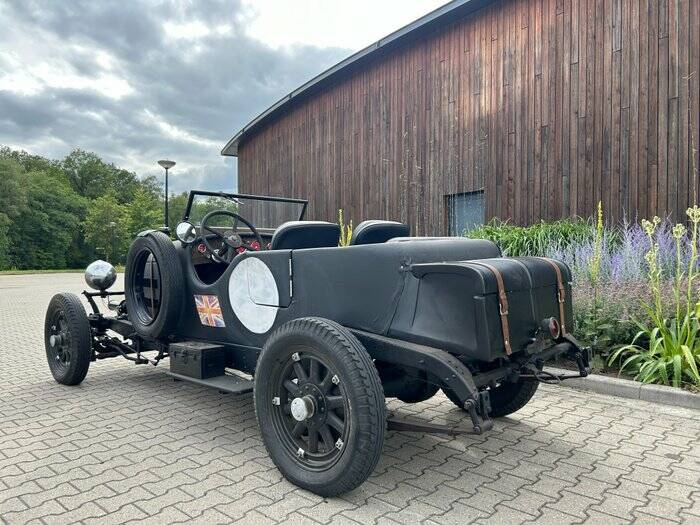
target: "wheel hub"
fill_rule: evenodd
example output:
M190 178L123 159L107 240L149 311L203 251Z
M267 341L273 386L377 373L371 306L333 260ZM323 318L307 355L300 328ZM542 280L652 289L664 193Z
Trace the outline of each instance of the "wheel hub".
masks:
M53 360L62 365L67 365L71 359L69 346L70 344L70 333L66 324L65 315L62 311L58 311L50 328L52 332L48 339L48 344L51 351Z
M62 332L59 333L54 335L50 335L49 342L51 347L54 348L59 347L63 345L65 341L65 334Z
M315 412L315 406L313 396L308 396L294 398L291 402L291 406L290 407L293 418L300 422L312 418Z

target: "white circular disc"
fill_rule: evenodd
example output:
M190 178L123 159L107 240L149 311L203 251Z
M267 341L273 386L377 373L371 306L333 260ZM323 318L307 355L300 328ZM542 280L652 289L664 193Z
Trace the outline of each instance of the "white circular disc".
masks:
M279 305L279 294L274 277L266 264L256 257L247 257L234 268L229 278L229 295L230 303L235 314L243 325L251 332L260 334L265 333L273 326Z

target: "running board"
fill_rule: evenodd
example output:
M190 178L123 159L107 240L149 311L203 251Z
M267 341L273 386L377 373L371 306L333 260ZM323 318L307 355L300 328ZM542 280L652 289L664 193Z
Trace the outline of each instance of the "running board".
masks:
M216 389L221 392L234 394L237 395L249 393L253 391L253 381L234 375L222 375L206 379L200 379L170 372L165 373L177 381L184 381L203 386Z

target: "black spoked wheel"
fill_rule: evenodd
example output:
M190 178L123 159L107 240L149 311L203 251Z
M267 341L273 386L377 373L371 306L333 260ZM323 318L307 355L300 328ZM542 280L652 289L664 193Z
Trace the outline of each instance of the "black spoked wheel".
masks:
M79 298L75 294L62 293L54 296L50 302L45 319L45 347L48 364L53 377L57 382L67 385L76 385L83 381L88 371L92 353L91 342L91 332L89 322Z
M265 444L271 457L284 476L295 484L324 496L332 496L351 490L360 484L370 475L379 459L383 442L386 420L383 391L376 368L365 349L353 335L337 323L319 318L305 318L288 322L270 336L260 356L255 375L255 409Z
M346 420L348 397L337 373L324 357L317 354L314 348L307 346L296 346L289 361L282 367L270 383L273 404L280 403L281 410L272 411L275 429L283 438L283 442L289 452L297 455L300 462L310 469L325 469L332 465L340 456L344 443L347 442L350 425Z

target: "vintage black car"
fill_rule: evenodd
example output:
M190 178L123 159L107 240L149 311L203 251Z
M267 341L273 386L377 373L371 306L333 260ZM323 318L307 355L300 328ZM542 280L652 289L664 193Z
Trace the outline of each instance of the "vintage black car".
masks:
M569 267L558 261L541 258L504 258L493 242L462 238L412 237L404 224L376 219L358 224L349 246L340 247L338 224L303 220L307 205L305 200L193 191L174 242L165 231L145 231L134 240L127 255L124 292L108 291L116 276L111 265L98 260L85 271L88 284L97 291L83 292L93 311L87 315L78 296L62 293L52 297L45 322L45 344L49 367L57 382L72 386L85 379L90 362L120 355L138 364L155 364L169 356L170 376L235 394L254 392L255 410L268 453L283 474L294 483L321 495L335 495L355 488L370 475L379 459L386 429L454 433L455 429L386 417L385 398L394 397L411 404L429 399L440 390L469 417L473 432L481 433L493 427L493 419L519 410L531 399L541 381L563 379L543 372L543 363L561 354L578 363L578 375L586 375L590 355L570 334L572 315ZM98 298L106 299L114 315L101 314L96 304Z

